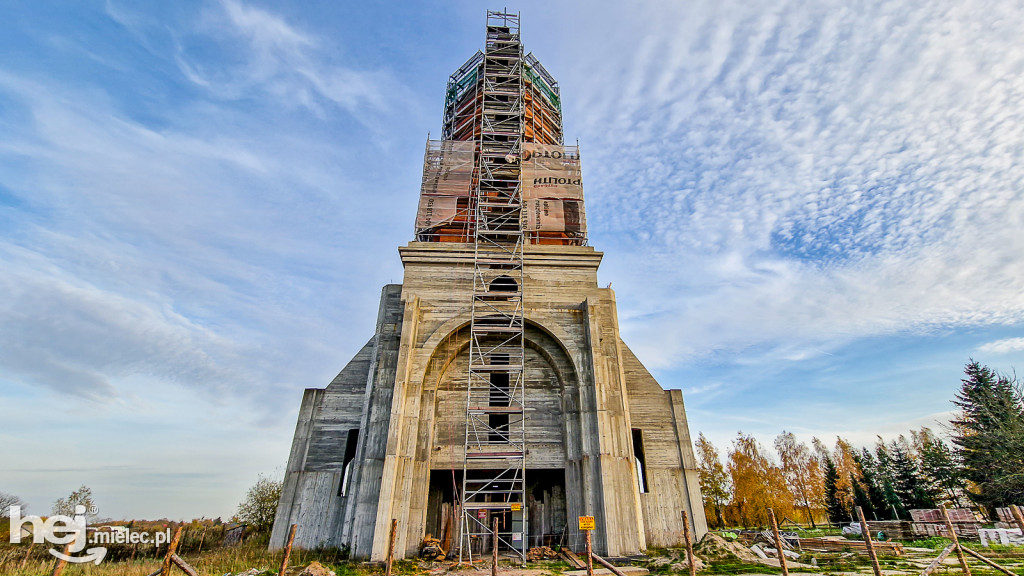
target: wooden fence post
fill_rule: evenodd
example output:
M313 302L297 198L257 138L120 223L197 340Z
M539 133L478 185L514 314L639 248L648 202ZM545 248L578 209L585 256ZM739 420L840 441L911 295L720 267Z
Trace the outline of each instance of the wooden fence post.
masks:
M160 574L162 576L170 576L171 571L172 555L174 555L181 537L182 529L180 525L176 530L172 539L168 547L167 553L164 559Z
M862 536L865 542L867 550L875 576L882 576L880 567L870 534L870 530L865 519L862 508L857 505L856 510L862 533Z
M67 564L66 560L62 558L58 558L57 564L55 566L52 572L51 576L60 576ZM63 554L66 556L69 554L71 546L71 541L64 546Z
M586 553L587 557L586 562L587 576L594 576L593 571L593 556L591 534L591 530L585 530L586 540Z
M391 576L397 528L397 519L392 519L389 540L388 550L386 564L385 576Z
M208 526L204 526L204 527L199 544L197 553L197 559L201 554L201 553L205 537L205 535L207 532Z
M682 512L682 519L684 536L689 564L689 572L690 576L696 576L696 572L695 559L693 551L693 545L692 541L688 515L684 509Z
M779 530L775 514L773 509L769 508L768 511L778 556L779 561L783 576L789 576L789 574L781 536ZM880 576L877 572L876 572L876 576Z
M293 544L297 527L297 524L291 524L288 540L284 552L279 572L279 576L284 576L285 572L286 572Z
M971 572L967 563L965 555L961 546L953 524L949 516L945 504L940 507L948 531L954 547L955 552L956 552L963 571L966 576L971 576Z

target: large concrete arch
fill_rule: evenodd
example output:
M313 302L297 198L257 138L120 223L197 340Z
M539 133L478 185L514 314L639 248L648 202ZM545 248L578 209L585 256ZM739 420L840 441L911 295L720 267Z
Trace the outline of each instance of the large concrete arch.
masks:
M421 378L416 452L425 462L423 469L416 471L416 479L412 484L418 492L409 495L411 512L406 529L406 542L420 541L428 528L430 511L429 481L431 472L449 468L462 472L465 417L465 398L469 336L469 321L464 319L451 319L443 329L434 330L423 348L431 351ZM525 344L529 369L526 380L527 390L528 446L527 469L564 470L567 477L576 479L580 476L578 446L568 440L579 436L579 378L575 364L566 346L548 329L536 322L527 319ZM574 511L582 510L582 504L576 501L579 491L571 491L566 507Z

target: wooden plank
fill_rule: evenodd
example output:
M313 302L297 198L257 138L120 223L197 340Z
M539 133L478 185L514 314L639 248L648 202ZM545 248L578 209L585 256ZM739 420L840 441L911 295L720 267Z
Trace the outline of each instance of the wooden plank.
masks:
M576 569L585 569L586 565L574 552L566 548L562 548L560 551L560 555L571 565Z
M175 565L189 576L199 576L198 572L194 568L188 564L181 558L176 554L171 554L171 561Z
M856 511L865 545L868 553L875 576L882 576L880 567L873 545L868 526L861 507L857 505ZM780 549L780 558L783 556Z
M861 553L867 553L866 545L863 541L825 538L800 538L801 549L821 551L841 551L845 549ZM881 551L889 553L893 555L899 556L903 554L903 545L897 542L874 542L875 548Z
M789 576L788 566L787 565L784 544L779 531L775 514L773 509L768 508L770 524L772 529L772 533L776 546L779 563L784 576ZM870 555L876 566L876 576L881 576L877 571L877 561L870 546L870 542L868 542L868 548ZM695 573L691 567L691 576L695 576ZM692 568L693 561L691 556L690 562Z
M290 528L288 540L285 547L282 561L279 572L279 576L284 576L287 569L296 533L297 525L293 523Z
M1022 514L1021 507L1011 504L1009 508L1018 526L1024 535L1024 514Z
M696 565L690 528L690 522L688 516L687 511L683 510L681 514L683 528L687 554L687 558L689 566L689 576L696 576ZM784 558L784 555L780 553L780 558ZM772 518L774 522L774 514Z
M67 560L63 558L59 558L50 576L60 576L67 564ZM71 547L71 542L65 545L63 552L64 555L68 555L70 551ZM179 530L180 533L180 527Z
M940 509L952 542L962 569L966 576L971 576L971 572L966 560L964 553L955 530L946 509L944 505Z
M964 552L972 556L991 567L1010 576L1018 576L1016 573L990 560L979 553L969 548L962 548Z
M953 549L953 544L951 543L941 552L939 556L934 559L922 572L920 576L927 576L941 565L941 564L952 551Z
M596 554L592 554L592 558L600 564L612 572L616 576L626 576L623 572L613 565L598 555Z

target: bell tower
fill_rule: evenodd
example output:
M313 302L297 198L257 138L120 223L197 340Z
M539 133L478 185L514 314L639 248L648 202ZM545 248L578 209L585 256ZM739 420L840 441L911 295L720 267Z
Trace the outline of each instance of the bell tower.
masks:
M595 516L594 547L599 554L626 555L681 543L681 511L686 511L698 538L707 531L681 391L663 390L620 338L614 291L597 286L597 271L603 255L588 245L579 148L564 145L560 90L554 78L520 42L519 14L487 12L485 46L448 78L441 140L427 140L413 241L398 250L405 270L403 284L384 286L375 334L326 388L305 390L270 545L281 546L291 524L297 524L296 543L301 546L348 546L354 556L379 560L386 555L392 520L397 520L396 554L400 557L418 555L427 541L433 554L466 559L493 549L522 559L532 546L563 544L575 549L583 543L576 516Z

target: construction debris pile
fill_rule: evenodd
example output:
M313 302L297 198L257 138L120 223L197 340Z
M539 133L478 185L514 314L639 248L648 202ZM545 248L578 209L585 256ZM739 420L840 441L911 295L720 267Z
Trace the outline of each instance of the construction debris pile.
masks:
M714 533L708 533L694 548L695 555L708 561L717 562L742 562L757 563L759 558L755 553L739 542L731 542Z
M535 561L551 559L559 559L559 553L548 546L541 546L528 549L526 556L527 561Z
M941 509L916 509L910 511L913 524L914 535L925 537L932 537L937 536L948 537L948 531L943 518ZM963 508L947 509L948 515L954 530L958 536L973 539L978 539L978 530L983 526L973 510Z
M856 540L839 537L815 537L811 538L800 538L800 547L805 550L824 552L854 552L860 554L867 554L867 544L862 540ZM896 556L902 556L904 550L903 545L898 542L874 541L873 546L881 553Z
M317 561L313 561L303 569L297 576L335 576L335 572L331 570Z
M447 552L441 546L441 541L428 535L423 541L421 550L420 557L426 560L442 561L447 557Z
M662 572L663 567L667 567L670 572L679 573L686 573L689 569L689 562L685 555L685 551L679 550L669 550L671 556L665 557L659 557L647 564L647 568L652 572ZM705 568L705 564L699 557L695 557L695 571L699 572Z
M767 560L770 557L778 557L778 553L772 532L766 530L755 535L752 545L750 546L750 550L763 560ZM789 558L798 559L801 555L793 549L800 548L800 540L799 536L793 533L780 532L783 553Z

